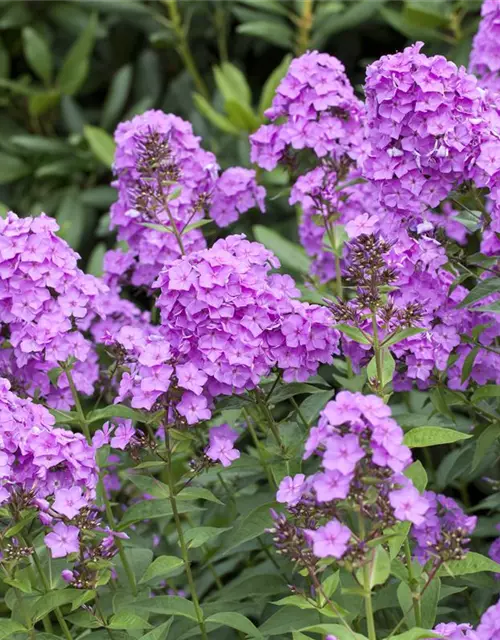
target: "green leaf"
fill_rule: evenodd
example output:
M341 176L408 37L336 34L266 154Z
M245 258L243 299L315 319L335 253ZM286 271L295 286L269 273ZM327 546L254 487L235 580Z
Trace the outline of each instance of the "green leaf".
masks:
M28 631L25 627L19 623L13 620L6 618L2 617L0 620L0 640L3 640L11 635L15 633Z
M124 611L120 611L112 616L107 626L111 629L124 630L134 630L147 628L151 628L151 625L144 619L134 613Z
M372 344L370 340L364 334L361 330L355 327L348 325L340 323L335 325L335 328L343 333L358 343L368 345Z
M438 603L440 599L441 585L441 580L436 576L431 582L421 598L422 624L425 627L431 629L434 627L436 619Z
M340 581L340 571L336 571L332 574L322 582L322 590L327 598L331 598L337 589Z
M477 441L472 464L472 472L476 469L484 457L500 436L500 424L491 424L482 432Z
M458 306L459 309L470 305L477 301L486 297L496 292L500 291L500 277L495 277L482 281L474 288L470 292Z
M312 629L318 622L318 614L316 610L303 610L296 607L283 607L269 618L259 627L259 631L266 637L270 636L283 635L295 631Z
M89 258L87 266L87 272L97 277L102 276L103 272L103 264L104 256L107 250L106 244L102 242L96 244Z
M391 560L397 557L402 546L408 535L410 529L411 523L409 522L398 522L391 529L383 531L386 533L394 533L393 537L388 540L388 544L389 552Z
M429 41L441 40L445 39L444 35L439 31L430 27L416 25L410 18L395 10L385 7L381 7L379 10L381 14L384 18L393 28L412 40L424 39Z
M131 419L140 422L146 422L152 417L145 413L120 404L115 404L90 412L87 416L87 422L90 424L97 421L105 420L115 418L120 418Z
M271 228L256 224L253 228L253 233L257 241L263 244L277 256L282 265L295 271L301 273L308 273L310 269L311 261L300 246L284 238Z
M468 552L463 560L450 561L444 564L442 568L439 570L438 575L443 576L452 576L452 577L486 571L500 573L500 565L489 558L478 553L472 552Z
M241 516L237 519L229 536L224 541L222 552L222 557L227 555L242 544L256 538L264 533L266 529L272 525L272 521L270 513L270 509L276 506L275 503L267 503L254 509L246 515Z
M134 602L133 605L134 609L142 610L160 615L170 615L186 617L197 622L197 617L195 607L191 601L179 596L156 596L155 598L151 598Z
M215 623L235 629L253 638L264 638L260 632L250 620L245 616L237 612L224 612L222 613L217 613L210 616L206 619L206 623Z
M93 47L98 23L97 14L92 14L86 26L73 46L66 57L60 70L57 77L57 84L63 94L70 96L76 93L80 88L87 76L89 65L89 56Z
M380 356L382 363L382 380L379 380L382 389L392 381L395 369L395 362L393 356L387 348L382 348L381 351ZM376 363L376 357L374 356L369 363L367 369L367 375L369 380L372 379L378 380L378 375Z
M240 135L240 130L231 123L230 120L215 110L206 99L200 94L195 93L193 96L194 103L199 112L209 120L209 122L222 131L234 135Z
M247 22L236 27L236 32L244 35L255 36L282 48L289 49L293 47L293 41L294 35L293 31L286 23L263 21L259 21Z
M480 346L477 346L472 349L466 357L462 368L461 379L462 384L468 379L472 371L473 366L476 358L480 350Z
M428 480L426 471L424 467L420 461L416 461L404 470L404 475L411 480L419 492L423 492L427 485Z
M40 34L32 28L27 26L22 29L22 37L24 54L30 67L37 76L47 85L51 83L53 63L51 52L47 44Z
M334 635L339 640L367 640L366 637L349 629L342 625L329 623L323 623L304 628L302 630L314 632L312 633L329 634Z
M287 54L276 68L269 76L266 81L261 92L259 103L257 111L263 117L264 113L271 105L277 89L281 81L287 73L292 58L291 54Z
M31 173L31 169L29 165L19 158L15 156L2 152L0 152L0 184L8 184L17 180Z
M178 499L187 501L200 499L205 500L219 504L223 505L224 503L218 498L209 490L205 488L201 487L190 486L183 489L177 494Z
M391 640L419 640L422 638L439 638L443 637L434 632L418 627L414 627L408 631L401 634L396 635L392 636Z
M205 226L209 224L213 224L214 221L209 219L203 219L199 220L189 224L182 228L181 234L183 234L187 233L192 230L195 229Z
M397 597L400 608L403 614L406 614L406 625L410 628L416 625L414 608L412 608L413 602L412 590L409 585L405 582L400 582L397 589Z
M160 625L156 626L149 632L145 635L141 636L139 640L165 640L167 637L171 626L175 618L171 618L166 622Z
M323 18L319 24L314 23L313 36L311 44L311 48L322 48L328 38L337 33L351 29L364 22L367 22L376 14L380 4L382 4L387 0L363 0L349 5L341 14L335 13L327 19Z
M56 608L66 604L71 603L77 599L80 599L86 595L88 601L96 596L94 591L89 591L83 592L78 589L68 588L61 590L54 590L40 597L35 603L32 610L32 618L34 622L39 621Z
M184 536L189 548L197 548L218 537L222 533L231 529L231 527L220 528L216 527L205 526L201 527L189 528L185 533Z
M157 499L153 500L146 500L132 505L125 513L122 520L119 525L119 530L122 530L135 523L143 520L160 518L165 517L170 517L172 513L170 501L166 499ZM204 510L191 503L179 503L177 505L180 514L200 511Z
M428 330L424 328L415 327L411 327L399 331L393 336L388 338L382 342L382 346L387 347L395 344L405 339L424 332Z
M371 590L374 586L385 583L390 574L391 566L391 561L388 553L382 546L378 546L372 553L369 565L369 585L364 584L364 573L362 569L359 569L356 573L356 577L359 583L365 588Z
M473 394L471 400L474 404L478 402L485 399L495 397L500 397L500 385L489 384L479 387Z
M102 128L107 130L114 126L121 116L129 95L132 84L133 72L133 68L131 64L126 64L116 71L112 79L102 110L100 123Z
M234 65L228 62L224 62L220 67L214 67L214 75L217 87L226 101L231 100L237 101L249 106L251 105L251 90L246 79L244 74Z
M74 625L87 629L94 629L101 628L105 625L98 617L87 610L79 610L67 616L66 615L66 620L70 622Z
M84 135L95 157L103 163L106 167L111 168L114 158L116 146L112 137L103 129L89 125L84 125Z
M260 0L239 0L240 3L247 5L260 11L261 10L280 15L287 17L289 14L287 7L280 2L280 0L268 0L264 3Z
M416 448L453 443L459 441L472 438L472 436L452 429L435 426L424 426L414 428L407 432L404 437L404 444L411 448Z
M140 584L160 577L165 578L178 573L179 568L183 566L183 560L175 556L160 556L154 560L154 562L149 566L139 582Z
M334 389L328 389L330 390L320 392L312 395L307 398L301 403L300 408L301 413L305 420L310 424L314 423L320 412L334 395L335 391Z
M260 124L260 120L255 115L250 107L234 100L226 100L224 104L224 109L226 112L230 121L240 130L252 132L258 128Z
M153 477L148 475L142 475L136 474L134 468L128 476L128 479L144 493L149 494L153 497L165 499L170 497L170 491L168 485Z
M60 94L58 89L51 89L29 97L28 102L30 114L38 116L54 108L60 102Z

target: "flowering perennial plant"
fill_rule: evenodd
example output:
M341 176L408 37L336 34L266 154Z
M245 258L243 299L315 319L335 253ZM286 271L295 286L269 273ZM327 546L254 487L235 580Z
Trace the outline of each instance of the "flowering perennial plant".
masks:
M117 198L109 215L120 244L105 253L102 279L84 273L52 217L0 217L0 566L2 570L0 639L45 640L63 635L66 640L131 640L273 638L344 640L500 640L498 447L500 434L499 249L500 156L497 41L500 2L486 0L468 71L443 57L424 55L420 42L368 65L364 101L358 98L340 61L325 53L306 51L266 85L266 124L254 115L242 72L226 62L214 73L227 113L238 114L250 132L251 167L220 168L214 154L204 149L190 124L175 115L151 110L117 126L114 169ZM279 188L300 211L299 246L260 226L249 232L240 216L251 209L275 208L260 181ZM196 96L212 120L233 131L233 124ZM404 16L429 10L407 2ZM182 29L177 33L179 53L187 58ZM235 91L246 95L245 105L234 102ZM279 3L269 3L270 11L287 12Z

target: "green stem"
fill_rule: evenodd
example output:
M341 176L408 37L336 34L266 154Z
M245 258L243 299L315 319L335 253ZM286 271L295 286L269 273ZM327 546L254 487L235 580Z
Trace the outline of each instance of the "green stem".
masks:
M200 94L208 100L210 99L210 94L198 70L190 49L188 40L186 35L186 31L182 23L182 19L178 8L176 0L163 0L166 5L171 23L178 40L177 50L182 59L187 70Z
M258 454L260 462L267 475L270 486L276 486L272 473L268 465L263 452L261 448L261 444L258 438L252 423L252 419L245 408L243 408L243 412L246 418L247 427L249 431Z
M365 612L367 624L368 636L369 640L376 640L376 634L371 590L370 585L371 575L370 571L371 567L371 562L366 562L363 566L363 585L365 605ZM361 540L364 540L366 535L365 526L363 515L359 512L359 535Z
M327 234L334 254L335 266L335 292L338 297L342 299L343 295L343 289L340 259L336 252L336 237L335 224L331 225L327 220L326 225Z
M72 394L81 428L89 444L91 443L91 437L88 423L80 401L79 395L75 384L72 376L70 367L65 367L64 369L70 388Z
M172 473L172 462L170 445L168 431L166 430L166 437L167 465L166 470L169 489L169 497L182 556L192 599L201 633L202 640L208 640L208 636L206 630L201 607L199 601L191 569L188 551L183 532L182 525L177 507L176 490Z
M88 443L91 445L92 441L88 424L80 399L69 368L63 369L65 370L73 397L80 425L84 433ZM121 540L115 537L115 543L117 548L134 597L137 595L137 586L134 574L125 553ZM114 530L115 526L115 521L110 503L107 496L101 473L99 479L99 488L105 508L107 518L109 526Z
M116 546L129 583L134 596L138 594L135 575L126 555L122 542L118 537L114 541ZM106 516L108 523L112 530L114 530L116 525L112 508L105 489L102 475L99 476L99 488L105 508Z
M299 31L297 37L296 55L299 56L306 52L309 47L309 41L313 20L313 0L302 0L302 12L300 18L298 19Z
M365 564L363 568L363 578L365 593L364 592L365 606L365 611L367 623L368 634L369 640L376 640L376 632L375 628L373 607L371 590L368 586L370 581L370 568L369 564Z
M416 581L413 571L411 551L408 539L406 538L404 545L404 549L408 572L409 583L412 594L412 598L415 614L416 627L422 627L422 617L420 595L419 593L413 590L418 587L418 581Z
M382 352L381 350L377 322L376 313L374 310L372 314L373 346L376 366L377 378L377 395L383 397L383 375Z
M35 548L30 538L25 534L24 538L29 546L33 547L33 553L32 555L35 566L43 585L44 591L47 593L52 589L47 579ZM66 639L67 640L73 640L69 629L62 613L59 607L55 607L54 610L55 615Z
M228 62L227 35L226 13L224 8L222 8L220 3L216 3L215 10L215 23L217 34L217 40L220 62Z

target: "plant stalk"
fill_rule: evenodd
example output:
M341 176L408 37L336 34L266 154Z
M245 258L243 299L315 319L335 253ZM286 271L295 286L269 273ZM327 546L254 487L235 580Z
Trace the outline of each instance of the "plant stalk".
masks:
M172 461L169 437L165 429L167 458L167 466L166 470L169 489L169 497L182 556L190 590L191 596L195 610L201 634L202 640L209 640L205 626L202 609L201 609L191 569L188 551L183 532L182 525L177 507L176 492L172 471Z

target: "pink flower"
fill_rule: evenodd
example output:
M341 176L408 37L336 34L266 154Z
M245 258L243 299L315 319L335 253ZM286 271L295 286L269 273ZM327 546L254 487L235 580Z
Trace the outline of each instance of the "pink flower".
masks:
M363 458L365 454L364 450L360 447L358 436L351 434L344 436L333 436L329 437L326 443L326 451L323 460L324 468L330 470L337 470L344 475L352 473L356 467L356 463Z
M333 519L325 525L315 530L305 530L308 536L312 542L313 552L318 558L333 557L338 559L342 557L346 552L351 535L351 531L337 520Z
M132 425L132 420L125 420L123 425L118 426L110 442L111 447L118 449L124 450L133 438L135 434L135 430Z
M300 500L304 491L305 474L298 474L293 477L287 476L281 480L276 497L277 501L281 503L285 503L289 506L295 506Z
M77 515L81 509L87 505L87 500L82 495L82 488L75 486L68 489L59 489L55 491L55 499L52 508L57 512L71 519Z
M196 367L193 363L189 362L187 364L176 366L176 373L179 386L192 392L197 395L201 394L203 390L203 386L207 380L207 375Z
M68 526L61 522L58 522L54 527L53 531L45 536L44 541L47 547L50 549L52 558L57 558L64 557L73 552L78 552L79 548L79 530L77 527L70 525Z
M240 451L234 447L231 439L215 437L211 439L211 445L206 449L206 454L212 461L220 461L223 466L226 467L230 466L232 462L240 457Z
M318 473L315 477L313 483L317 498L319 502L327 502L336 499L344 499L348 496L352 476L343 474L336 470L332 471L327 471L323 473Z
M425 519L425 514L429 507L429 503L418 491L412 484L408 484L402 488L389 492L389 501L394 510L395 517L400 520L411 522L416 525L422 524Z
M345 225L345 230L350 239L352 239L364 234L369 235L373 233L379 219L375 216L370 216L367 212L357 216Z
M191 391L187 391L183 395L181 400L177 407L178 412L185 417L188 424L191 425L201 421L209 419L211 415L211 413L207 405L207 399L203 396L198 396Z

